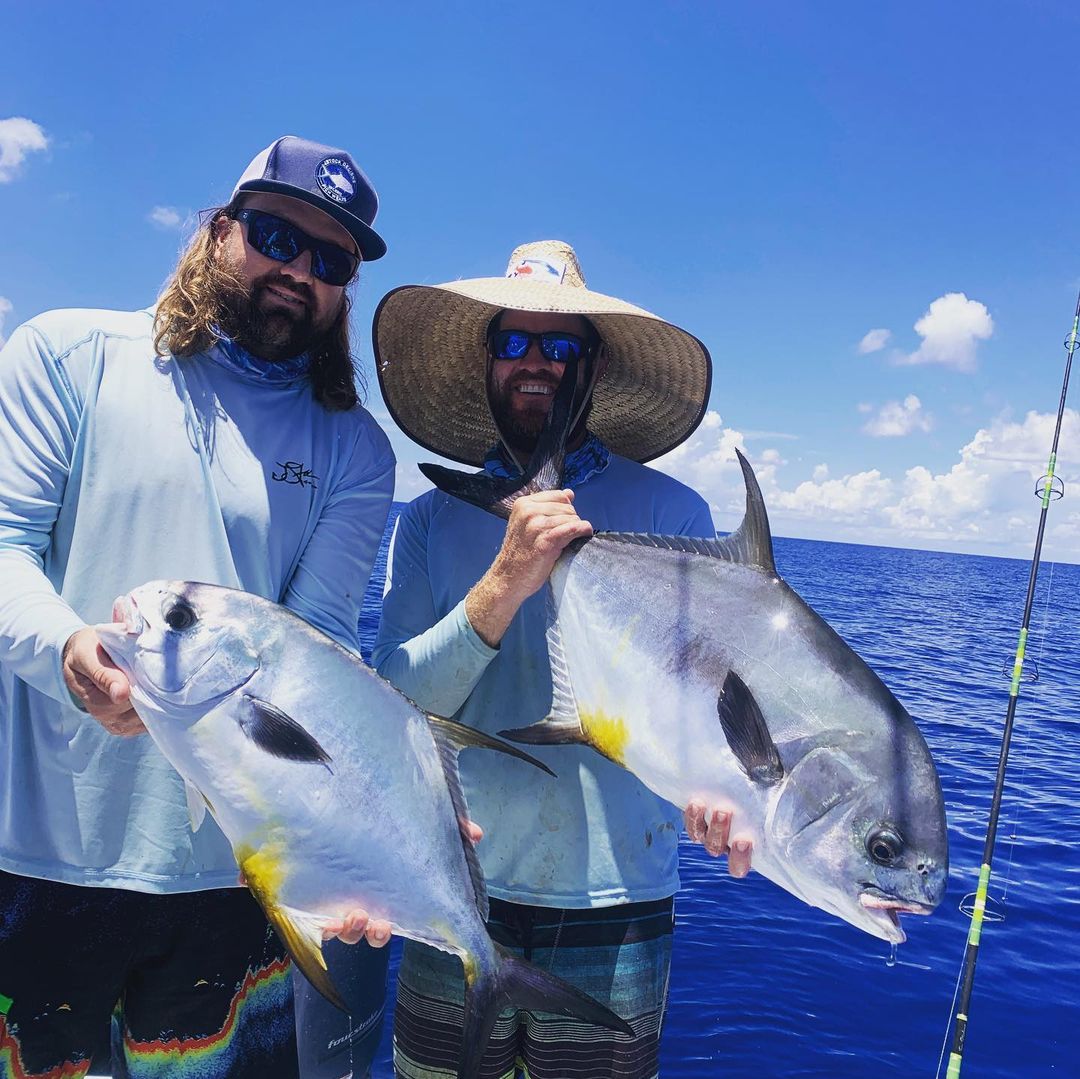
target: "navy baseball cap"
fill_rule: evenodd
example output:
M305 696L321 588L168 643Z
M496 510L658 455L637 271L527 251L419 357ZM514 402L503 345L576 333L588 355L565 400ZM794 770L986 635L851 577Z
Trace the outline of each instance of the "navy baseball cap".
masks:
M295 136L285 136L278 139L254 158L237 183L232 194L232 201L243 192L267 192L285 195L317 207L342 225L354 239L363 261L373 261L383 256L387 249L385 242L371 227L378 208L378 196L367 177L347 152Z

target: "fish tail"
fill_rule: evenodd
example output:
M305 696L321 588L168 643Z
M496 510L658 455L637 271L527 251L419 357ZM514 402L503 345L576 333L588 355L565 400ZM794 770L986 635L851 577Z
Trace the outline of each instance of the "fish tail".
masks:
M522 476L506 478L490 476L484 473L470 474L423 462L418 466L424 475L442 491L503 518L509 518L513 503L523 495L561 488L566 444L572 416L577 377L577 363L568 362L528 467Z
M471 981L467 975L463 1029L463 1049L457 1079L476 1079L480 1074L480 1065L498 1015L506 1007L548 1012L574 1017L631 1036L635 1033L628 1023L584 992L527 961L512 954L496 944L497 962L492 970L475 973Z

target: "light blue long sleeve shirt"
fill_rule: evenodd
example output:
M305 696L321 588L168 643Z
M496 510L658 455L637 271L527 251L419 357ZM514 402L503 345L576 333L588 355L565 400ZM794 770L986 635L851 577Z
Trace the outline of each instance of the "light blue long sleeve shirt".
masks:
M236 866L226 840L210 819L192 834L182 782L148 737L115 738L73 704L62 678L62 648L70 635L87 624L110 621L113 598L153 578L189 579L235 586L279 602L356 652L358 613L393 493L394 457L384 433L363 408L329 413L315 401L306 380L271 386L203 355L181 360L154 356L151 312L67 311L42 314L15 331L0 353L0 869L60 882L176 893L237 884Z
M557 773L555 780L527 763L487 750L465 750L459 766L471 817L486 830L477 850L491 896L520 903L577 908L661 899L678 891L678 842L682 815L631 775L586 746L529 747ZM378 671L424 708L491 733L540 721L551 708L551 688L545 632L546 589L526 601L495 650L476 635L464 611L464 596L491 564L505 534L505 521L436 491L412 501L398 519L391 547L381 624L373 656ZM715 533L707 504L695 492L657 471L613 454L607 467L575 488L575 509L596 528L713 537ZM642 602L648 602L648 581L642 581Z

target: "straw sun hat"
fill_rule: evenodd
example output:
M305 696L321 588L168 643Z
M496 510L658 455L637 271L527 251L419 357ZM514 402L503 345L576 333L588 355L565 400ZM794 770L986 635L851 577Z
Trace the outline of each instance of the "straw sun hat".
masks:
M461 280L436 286L409 285L389 292L376 311L373 329L374 355L383 396L396 423L417 443L445 457L478 467L498 437L488 404L485 379L487 326L501 309L581 315L589 318L601 337L610 363L593 391L594 405L587 425L612 451L641 462L658 457L685 440L700 423L709 397L712 364L705 345L689 333L636 306L588 289L573 248L559 241L540 241L519 246L512 254L505 277Z

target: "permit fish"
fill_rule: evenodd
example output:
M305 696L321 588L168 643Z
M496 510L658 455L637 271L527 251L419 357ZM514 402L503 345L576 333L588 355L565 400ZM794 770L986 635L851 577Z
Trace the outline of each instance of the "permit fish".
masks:
M752 836L753 868L802 900L892 944L905 940L900 914L930 914L944 895L948 873L948 848L942 788L926 742L907 711L861 658L777 573L764 501L749 461L738 453L747 495L744 519L735 532L721 540L600 531L565 548L549 579L548 649L553 689L552 711L541 723L499 733L524 744L586 744L633 773L650 789L683 810L694 800L733 807L735 828ZM468 475L426 463L420 468L441 490L506 518L520 495L559 487L576 373L566 370L526 474L512 479Z
M458 780L457 753L474 746L502 752L549 771L519 748L462 725L425 714L356 657L282 606L238 590L193 582L153 581L117 600L112 617L124 626L97 627L105 649L130 680L132 703L156 743L186 783L193 827L200 827L208 808L230 842L245 879L301 971L326 998L343 1009L321 953L322 929L358 907L392 923L393 932L457 955L463 963L466 985L461 1076L474 1079L498 1012L509 1005L571 1015L630 1034L630 1026L588 995L505 951L487 935L487 889L472 844L461 830L469 815Z

